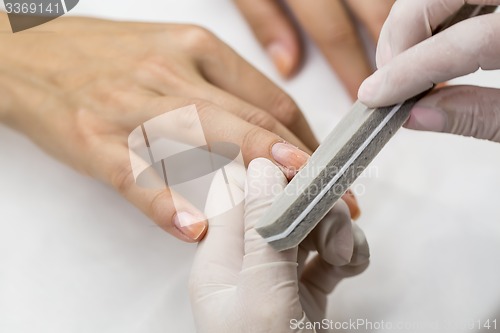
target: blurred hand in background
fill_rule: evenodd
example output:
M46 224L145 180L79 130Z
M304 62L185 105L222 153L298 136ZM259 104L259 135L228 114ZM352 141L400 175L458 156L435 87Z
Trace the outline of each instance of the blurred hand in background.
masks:
M256 37L269 54L280 73L285 77L289 77L298 71L305 54L305 50L301 41L301 29L305 31L317 45L331 66L345 86L351 98L355 99L359 86L373 71L363 44L357 32L355 22L357 21L366 28L370 38L377 42L382 26L395 0L316 0L312 1L302 0L235 0L238 7L250 25Z

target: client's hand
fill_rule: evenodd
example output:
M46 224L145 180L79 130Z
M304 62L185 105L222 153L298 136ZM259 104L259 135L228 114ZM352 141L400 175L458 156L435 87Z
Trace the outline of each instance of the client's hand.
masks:
M267 157L290 171L290 176L307 161L308 155L299 149L309 152L317 147L317 143L301 112L291 98L210 32L200 27L185 25L121 22L84 18L61 18L23 33L11 34L6 14L0 11L0 122L22 132L48 153L77 170L112 186L166 231L182 240L194 242L202 238L207 225L203 214L187 202L174 206L171 189L149 189L138 186L134 180L127 147L129 134L146 121L175 109L194 104L197 108L207 143L230 142L241 148L243 158L248 162L257 157ZM189 120L186 129L176 128L189 134Z
M351 97L355 98L357 89L363 80L373 72L366 52L358 35L356 27L356 20L364 27L373 41L377 41L382 25L396 0L372 0L368 1L350 0L343 1L337 0L316 0L312 1L296 0L279 1L275 0L234 0L251 27L255 35L262 45L268 52L281 74L288 77L297 71L304 56L305 48L301 41L302 30L311 37L345 86Z
M324 318L328 295L343 278L361 273L368 266L369 250L364 234L351 220L347 205L341 200L299 247L278 253L264 241L253 227L288 183L282 172L270 161L260 158L250 163L245 186L243 169L228 174L241 174L228 180L233 196L246 196L243 202L231 210L211 219L208 234L199 246L192 271L190 285L192 306L198 332L315 332L307 326ZM208 211L220 211L227 188L225 181L213 182L222 186L212 186L208 201ZM306 262L309 251L318 251L314 257Z

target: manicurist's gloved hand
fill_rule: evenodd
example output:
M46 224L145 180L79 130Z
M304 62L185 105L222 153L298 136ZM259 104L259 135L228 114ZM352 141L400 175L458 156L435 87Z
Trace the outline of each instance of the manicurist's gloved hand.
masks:
M317 322L324 318L328 295L343 278L361 273L368 266L369 250L363 231L352 222L347 205L341 200L299 247L278 253L268 245L253 227L288 183L282 172L268 160L259 157L250 163L245 182L245 171L239 171L241 176L229 179L229 185L235 197L245 196L245 201L231 210L211 219L208 234L199 245L191 275L190 286L192 306L198 331L219 333L248 332L315 332L307 328L311 322ZM210 210L219 211L227 192L226 182L213 182L223 186L212 186L207 204ZM310 251L318 251L311 260L305 263L306 258ZM239 172L228 172L233 175Z
M369 106L381 106L395 104L430 88L435 84L474 72L481 68L485 70L493 70L500 69L500 12L469 19L459 23L434 36L430 32L464 4L463 0L401 0L396 2L382 30L377 51L377 64L380 69L363 83L359 91L359 99ZM413 129L452 133L500 142L500 90L470 86L452 86L436 90L420 101L413 110L406 127ZM468 4L481 4L500 5L500 1L471 0Z
M377 41L381 28L395 0L345 0L316 0L312 1L298 0L235 0L235 2L250 25L255 35L266 50L283 76L289 76L298 70L304 55L305 48L301 42L301 27L311 37L344 84L353 99L361 82L373 72L362 43L358 36L355 26L356 19L364 26L373 40Z

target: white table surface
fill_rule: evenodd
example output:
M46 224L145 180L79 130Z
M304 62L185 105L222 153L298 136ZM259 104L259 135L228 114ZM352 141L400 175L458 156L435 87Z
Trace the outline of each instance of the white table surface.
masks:
M112 190L71 170L48 157L20 135L0 125L0 333L71 333L75 332L118 333L194 332L187 294L187 278L195 247L175 240L155 226ZM432 324L436 321L460 323L470 320L500 319L500 145L464 138L402 130L377 158L369 174L358 181L356 189L365 191L359 198L363 211L359 224L363 227L371 244L372 264L363 275L343 282L332 296L328 317L338 321L365 319L375 322ZM140 0L82 0L73 14L125 19L197 23L209 28L292 95L305 112L318 136L323 139L350 106L351 102L317 50L308 42L308 60L299 76L288 82L281 80L230 0ZM456 82L500 87L500 72L484 72L461 79ZM377 332L431 332L425 329L386 330ZM457 329L452 332L474 332L478 330Z

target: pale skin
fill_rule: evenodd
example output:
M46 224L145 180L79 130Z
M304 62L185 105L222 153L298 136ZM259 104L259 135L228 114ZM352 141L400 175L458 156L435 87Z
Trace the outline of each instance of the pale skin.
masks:
M109 184L162 228L181 240L192 242L201 240L209 226L205 221L181 228L178 215L197 217L204 215L187 202L173 206L170 190L140 188L136 185L131 170L126 139L131 131L145 121L171 110L194 104L198 110L208 143L220 141L232 142L240 146L246 164L258 157L268 158L281 168L289 178L303 165L318 144L299 108L290 97L245 61L230 48L205 29L189 25L130 23L84 18L61 18L29 31L12 34L5 13L0 13L0 87L0 121L26 135L46 152L80 172ZM348 194L345 199L356 215L358 211L354 198Z
M316 0L312 1L300 0L234 0L243 15L249 24L256 37L272 59L278 70L284 77L289 77L298 71L305 56L305 49L301 40L299 27L310 36L344 85L351 98L356 99L358 89L363 80L373 72L366 52L355 25L356 19L365 30L374 42L378 42L378 36L395 0Z

